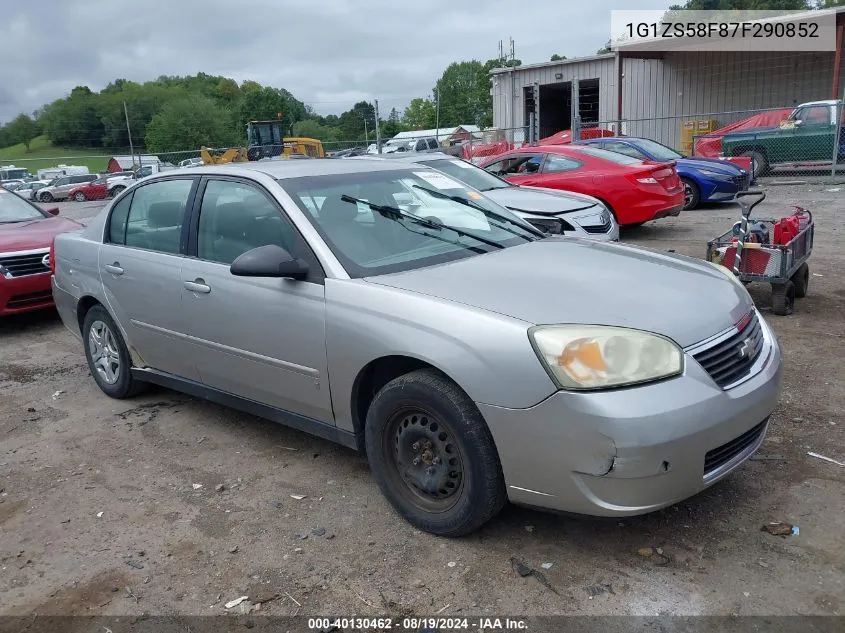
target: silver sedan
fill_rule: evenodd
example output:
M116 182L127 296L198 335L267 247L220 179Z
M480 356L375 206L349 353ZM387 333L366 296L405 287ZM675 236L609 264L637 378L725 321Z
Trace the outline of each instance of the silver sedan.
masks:
M53 294L64 324L81 339L92 377L107 396L126 399L151 382L248 411L366 452L375 481L398 512L415 526L436 534L453 536L471 533L497 514L506 502L598 515L631 515L655 510L695 494L738 468L762 443L781 385L781 353L775 337L742 285L726 269L694 259L592 240L545 236L469 187L455 189L452 179L433 169L400 161L270 161L186 169L144 179L119 196L81 232L59 235L54 242Z

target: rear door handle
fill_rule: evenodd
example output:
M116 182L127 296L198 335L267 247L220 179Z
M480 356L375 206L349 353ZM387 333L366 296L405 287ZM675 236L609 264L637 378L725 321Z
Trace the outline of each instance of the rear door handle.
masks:
M198 293L207 294L211 292L211 287L204 283L203 279L198 279L194 281L187 281L183 282L184 287L190 291Z
M114 262L116 263L109 265L105 265L104 268L110 274L118 276L124 274L124 269L120 266L118 262Z

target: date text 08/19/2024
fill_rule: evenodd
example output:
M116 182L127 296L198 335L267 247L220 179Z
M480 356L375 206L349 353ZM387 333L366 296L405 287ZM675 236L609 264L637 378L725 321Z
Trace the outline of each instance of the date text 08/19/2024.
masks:
M329 618L308 618L308 629L314 631L323 631L338 630L347 631L358 630L362 631L375 630L427 631L435 631L439 633L445 633L449 631L472 630L528 630L527 622L521 619L485 617L481 618L429 617L406 617L400 620L395 620L391 618L365 617Z

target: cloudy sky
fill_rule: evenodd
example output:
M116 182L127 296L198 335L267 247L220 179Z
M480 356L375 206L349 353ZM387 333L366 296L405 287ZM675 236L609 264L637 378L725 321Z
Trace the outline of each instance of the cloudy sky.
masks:
M285 88L320 113L340 113L358 100L378 98L384 117L391 106L401 110L411 98L428 95L435 81L451 61L476 58L482 61L497 55L498 41L514 37L517 57L525 63L547 61L553 52L572 57L592 54L609 39L611 9L625 9L625 0L569 0L521 2L510 0L94 0L40 0L36 2L4 2L0 23L0 123L22 111L29 112L83 84L97 91L117 77L142 82L161 75L218 74ZM638 0L637 9L665 8L671 0Z

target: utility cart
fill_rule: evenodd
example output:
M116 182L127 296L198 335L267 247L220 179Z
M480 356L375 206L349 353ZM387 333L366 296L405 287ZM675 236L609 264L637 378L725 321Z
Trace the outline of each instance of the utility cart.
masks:
M807 262L812 251L814 232L814 223L812 215L808 210L796 206L794 214L786 218L776 219L749 218L752 210L766 198L763 191L743 191L736 196L741 208L741 219L726 233L708 242L707 249L707 260L728 267L744 283L761 282L771 284L773 314L785 316L793 312L795 299L806 297L810 274ZM757 196L750 206L744 198Z

